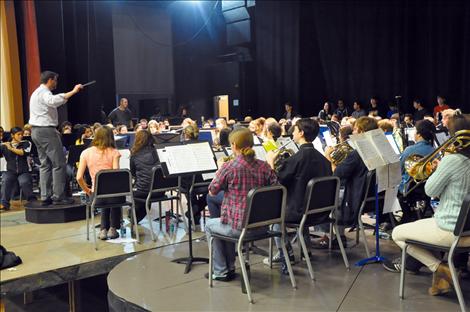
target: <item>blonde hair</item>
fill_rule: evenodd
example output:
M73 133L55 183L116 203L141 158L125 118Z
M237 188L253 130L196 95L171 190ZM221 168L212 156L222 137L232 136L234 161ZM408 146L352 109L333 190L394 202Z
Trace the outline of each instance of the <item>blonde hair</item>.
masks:
M393 132L393 126L392 122L388 119L382 119L384 120L379 120L377 124L379 128L383 130L385 132Z
M229 142L234 144L240 150L243 157L250 159L254 159L255 155L255 152L252 147L254 145L252 132L245 128L239 128L232 131L229 136Z
M109 127L105 126L98 128L98 129L95 133L94 138L92 142L92 146L94 146L101 150L104 150L108 148L116 148L115 143L113 132Z

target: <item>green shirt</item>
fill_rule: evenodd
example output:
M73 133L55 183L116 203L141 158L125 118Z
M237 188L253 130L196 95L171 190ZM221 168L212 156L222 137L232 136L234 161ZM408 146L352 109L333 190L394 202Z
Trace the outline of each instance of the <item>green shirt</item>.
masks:
M470 159L460 154L451 154L443 157L435 172L430 176L425 185L425 191L428 196L433 197L439 197L440 201L439 205L434 215L437 224L441 229L452 232L454 230L464 197L470 193Z

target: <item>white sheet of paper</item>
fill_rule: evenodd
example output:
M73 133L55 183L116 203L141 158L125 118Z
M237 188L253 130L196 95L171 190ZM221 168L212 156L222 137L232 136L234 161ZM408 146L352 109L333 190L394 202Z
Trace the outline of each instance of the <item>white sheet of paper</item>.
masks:
M389 174L388 165L383 165L385 166L381 166L376 169L376 178L378 187L378 191L379 193L385 190L389 187L388 183L389 179Z
M405 128L405 131L408 137L408 140L414 142L415 142L415 140L416 128L412 127L414 128Z
M332 138L331 134L329 130L323 132L323 136L325 140L326 145L329 146L333 146L335 145L332 139Z
M254 145L253 148L255 150L256 158L263 161L266 161L266 152L263 146L261 145Z
M391 187L398 187L401 182L402 177L401 166L400 162L395 162L388 165L388 181L389 179L388 186Z
M399 202L397 197L398 187L393 187L395 188L388 188L385 192L384 206L383 213L388 213L397 211L401 209Z
M0 172L7 171L6 167L7 169L6 159L2 157L1 159L0 157Z
M202 174L202 177L204 181L213 180L211 179L215 178L216 173L214 172L210 172L212 173L206 173Z
M439 144L440 145L441 145L447 140L451 137L444 132L437 132L436 134L436 138Z
M255 145L260 145L261 143L258 137L259 136L253 135L254 146Z
M288 137L279 137L277 141L275 142L279 145L277 146L283 146L287 149L291 149L294 153L297 153L299 149L298 147L292 139Z
M119 168L122 169L130 169L130 150L126 149L120 149L118 150L121 155L119 162Z
M376 148L382 157L388 164L393 163L399 161L399 157L398 156L394 151L391 145L388 141L384 133L381 129L377 129L370 131L366 132L366 135L369 136L375 145Z
M393 149L396 154L399 155L400 153L399 149L394 138L392 134L387 134L386 137Z
M318 136L317 136L313 142L313 144L314 148L318 151L323 155L325 155L323 148L322 142L321 141Z
M191 172L217 170L217 166L214 160L212 150L207 142L201 142L192 144L184 145L168 146L162 149L157 149L157 153L161 162L165 162L168 168L169 173L172 174L186 173Z
M353 144L361 157L368 170L373 170L377 168L385 165L385 162L381 156L376 149L373 143L371 142L369 137L362 133L363 134L350 135L350 139Z

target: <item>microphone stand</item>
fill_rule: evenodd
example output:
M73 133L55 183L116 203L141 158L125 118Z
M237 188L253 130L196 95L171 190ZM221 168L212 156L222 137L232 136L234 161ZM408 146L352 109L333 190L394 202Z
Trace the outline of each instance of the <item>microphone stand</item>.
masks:
M398 121L401 135L403 143L403 151L408 145L408 136L406 131L405 131L404 116L402 117L403 114L400 113L400 104L401 96L395 96L395 99L397 107Z

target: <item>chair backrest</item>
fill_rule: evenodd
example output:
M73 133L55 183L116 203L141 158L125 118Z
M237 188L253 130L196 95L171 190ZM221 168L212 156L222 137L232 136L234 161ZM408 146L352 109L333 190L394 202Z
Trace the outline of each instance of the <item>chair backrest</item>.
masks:
M337 208L339 204L339 200L340 178L333 176L328 176L326 177L314 178L309 181L306 187L304 202L305 208L304 214L308 217L309 221L316 223L324 223L321 221L327 222L331 212Z
M464 199L462 204L458 218L454 230L454 235L463 237L464 236L470 236L470 194L467 194Z
M112 169L110 170L102 170L97 173L95 179L94 192L95 198L106 198L118 196L127 196L132 195L132 187L131 172L126 169Z
M85 145L71 145L69 148L68 158L66 163L72 166L75 166L75 163L79 161L81 153L87 148Z
M159 192L175 189L179 187L178 177L165 177L163 171L162 167L159 165L152 168L152 177L150 193L154 193Z
M284 224L284 217L286 206L286 196L287 192L285 187L281 185L275 185L273 186L267 186L255 188L249 191L247 195L247 213L244 222L244 228L251 228L269 225L279 223Z

